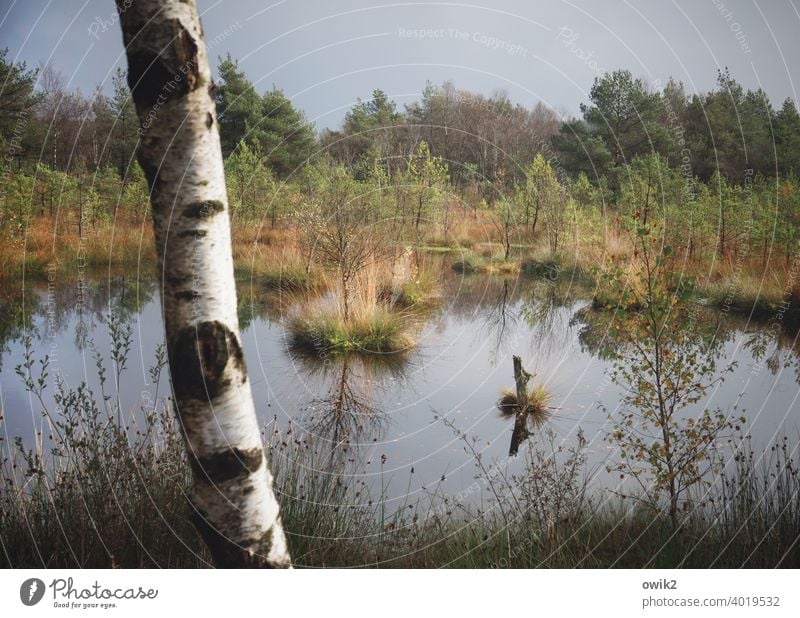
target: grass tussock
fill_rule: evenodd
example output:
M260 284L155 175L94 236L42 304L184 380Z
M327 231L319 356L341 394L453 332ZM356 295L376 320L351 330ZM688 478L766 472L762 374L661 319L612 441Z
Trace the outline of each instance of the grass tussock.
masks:
M345 288L334 276L327 279L328 294L300 297L294 304L288 324L291 346L298 350L314 352L319 355L347 352L371 354L403 354L417 345L413 333L424 315L439 304L440 294L437 281L429 267L410 249L406 249L389 260L371 260Z
M545 255L527 258L521 260L520 269L521 273L528 277L542 279L551 285L564 284L591 285L595 282L588 269L573 257L569 259L559 254L554 255L549 253Z
M784 262L780 260L776 260L767 267L762 264L738 264L725 261L710 275L699 275L697 292L708 304L733 313L750 316L755 319L772 317L779 306L789 300L789 311L796 311L800 297L800 288Z
M544 384L537 384L532 387L528 393L527 409L528 413L534 416L540 415L542 416L546 415L549 405L552 401L552 394ZM502 391L500 399L497 404L500 411L505 415L516 414L519 410L519 406L516 392L509 388L507 388Z
M381 306L377 306L369 312L360 312L346 320L336 312L323 309L310 310L290 319L288 327L291 344L294 348L303 349L323 354L346 352L356 352L370 354L405 353L414 347L415 341L409 332L408 317L404 315Z

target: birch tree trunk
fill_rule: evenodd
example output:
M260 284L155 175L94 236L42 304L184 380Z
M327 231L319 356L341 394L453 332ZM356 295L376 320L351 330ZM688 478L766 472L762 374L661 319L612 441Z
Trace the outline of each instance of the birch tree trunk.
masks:
M175 402L195 480L191 500L194 522L210 550L217 567L291 567L290 559L261 439L240 341L232 258L228 205L212 81L195 0L116 0L128 61L128 80L140 124L138 158L149 184L155 234L162 284L162 302L170 371Z

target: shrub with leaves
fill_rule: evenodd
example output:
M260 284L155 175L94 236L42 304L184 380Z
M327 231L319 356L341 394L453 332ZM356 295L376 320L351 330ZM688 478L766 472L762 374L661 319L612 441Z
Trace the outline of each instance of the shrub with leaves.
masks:
M703 400L708 388L722 381L735 364L716 370L720 347L713 335L706 336L697 320L696 307L691 299L692 281L678 270L674 254L668 246L658 247L659 238L652 226L639 224L636 231L634 262L626 269L611 267L601 278L606 290L609 308L616 311L615 319L610 323L610 336L620 344L614 356L613 381L626 389L618 414L611 417L613 429L607 438L619 448L620 461L609 468L634 478L640 490L635 497L655 512L667 512L674 529L678 527L680 510L690 510L689 489L706 482L713 465L710 455L713 446L732 422L721 410L695 409Z

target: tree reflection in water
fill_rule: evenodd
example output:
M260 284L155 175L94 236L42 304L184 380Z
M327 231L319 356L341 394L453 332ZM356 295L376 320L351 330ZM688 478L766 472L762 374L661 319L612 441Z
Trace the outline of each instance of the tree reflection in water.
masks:
M409 361L408 355L389 354L383 355L360 354L352 352L322 359L310 354L295 354L298 367L305 372L304 379L315 384L309 391L321 394L309 400L298 422L316 445L324 444L331 463L345 464L347 458L354 455L350 450L382 439L388 426L388 419L383 409L379 406L388 379L395 383L405 379Z
M539 282L523 285L523 281L506 278L486 280L483 295L478 305L481 312L480 336L492 342L491 358L494 365L505 351L529 355L528 360L541 367L546 367L552 358L565 347L569 337L567 313L559 310L574 303L569 290L547 282ZM521 443L534 435L550 416L551 411L547 404L550 398L545 384L537 383L528 395L528 405L521 408L513 391L505 392L498 403L498 408L504 417L514 418L514 422L509 453L515 455ZM516 336L523 328L530 336L530 341L521 346Z
M74 346L79 350L84 350L97 323L105 323L112 310L121 323L133 319L152 300L156 290L156 282L122 276L115 276L104 279L88 279L76 282L51 284L36 282L25 287L6 285L0 287L0 360L10 344L21 340L26 334L38 340L51 339L66 329L75 318ZM44 324L37 324L43 318Z

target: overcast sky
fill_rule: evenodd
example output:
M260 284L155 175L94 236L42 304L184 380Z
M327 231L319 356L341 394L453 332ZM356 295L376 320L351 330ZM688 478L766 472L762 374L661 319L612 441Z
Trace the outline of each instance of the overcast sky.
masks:
M728 66L733 76L747 88L764 88L776 108L787 96L797 101L800 53L800 0L654 0L622 1L499 0L478 2L395 2L371 0L198 0L212 61L230 51L260 92L277 84L319 128L338 126L345 112L359 97L367 99L374 88L381 88L401 104L417 99L427 79L437 84L452 79L457 87L489 94L501 88L515 101L531 106L540 101L563 113L576 114L598 72L624 67L653 84L664 83L671 76L685 83L688 93L713 88L718 68ZM9 47L9 58L29 63L52 62L73 87L89 93L100 83L109 91L112 72L125 61L113 0L0 0L0 47Z

